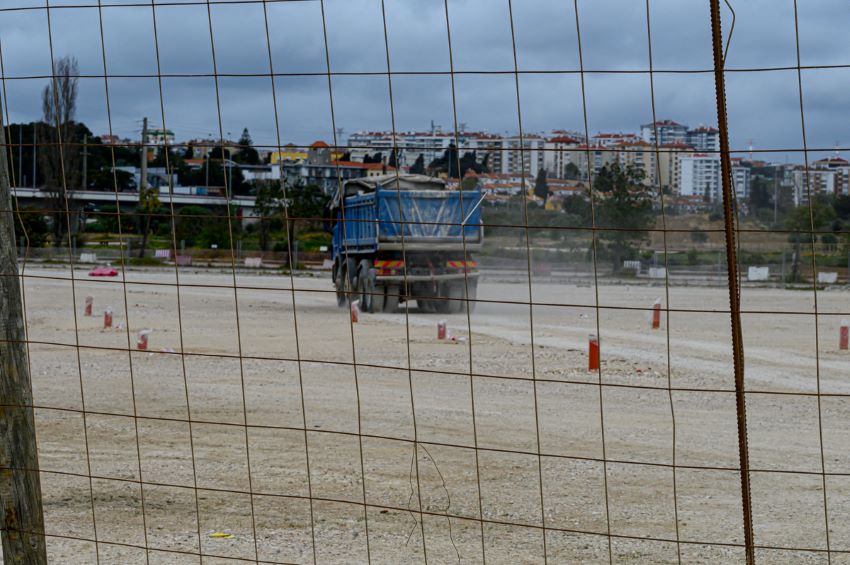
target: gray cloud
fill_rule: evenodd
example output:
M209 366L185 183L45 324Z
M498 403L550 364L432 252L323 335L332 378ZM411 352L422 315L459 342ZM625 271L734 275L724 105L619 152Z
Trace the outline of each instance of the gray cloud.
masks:
M215 81L205 76L214 72L207 5L157 6L155 34L152 8L121 6L121 0L111 0L102 11L113 128L118 134L135 138L143 115L158 125L163 120L155 45L158 39L160 72L171 76L161 79L166 123L183 139L219 134L219 107L223 132L235 136L247 125L258 144L303 143L333 138L333 125L346 131L391 129L393 109L397 130L426 129L432 120L449 130L455 118L471 129L517 132L521 116L524 131L585 128L575 15L572 2L560 0L513 0L513 38L507 0L448 0L452 47L450 57L444 0L384 0L391 69L397 73L444 73L393 76L390 102L381 0L326 0L324 6L332 73L376 73L357 76L336 75L332 78L334 123L331 118L321 5L317 0L266 3L274 72L284 74L274 79L279 125L276 129L272 80L266 76L220 76L217 103ZM654 76L610 71L647 71L649 64L645 2L638 0L579 0L579 8L588 120L591 134L601 130L632 131L652 118L652 89L657 116L695 125L716 123L708 7L704 0L649 0ZM728 103L733 149L745 150L752 138L757 149L790 149L803 147L797 70L737 72L756 67L794 67L797 62L793 2L789 0L733 0L737 18L727 65ZM50 69L50 38L56 57L71 54L78 58L82 75L103 75L99 11L95 8L51 8L49 29L46 10L4 11L0 23L9 110L12 121L31 120L40 116L40 92L47 80ZM218 74L265 75L270 71L263 4L248 1L210 7ZM803 70L802 75L807 141L810 147L848 146L850 137L842 117L850 79L850 69ZM850 6L839 0L799 3L800 56L803 65L850 65L850 47L844 39ZM108 130L104 80L83 77L78 116L100 134ZM513 39L516 45L521 113L517 113ZM8 0L2 7L39 6L42 0ZM120 75L147 75L154 78L124 78ZM453 92L449 69L456 70ZM723 24L728 34L730 20L727 13Z

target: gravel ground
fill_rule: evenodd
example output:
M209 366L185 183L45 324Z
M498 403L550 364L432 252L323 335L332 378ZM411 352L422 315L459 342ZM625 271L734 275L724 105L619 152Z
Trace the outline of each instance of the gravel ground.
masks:
M27 269L25 293L49 554L53 563L186 564L248 561L346 563L542 563L609 563L609 550L615 563L743 563L736 419L726 289L657 287L633 285L574 286L549 279L482 279L475 313L445 316L417 312L363 316L353 328L324 277L289 277L238 274L235 293L232 274L181 271L179 294L173 270L128 271L126 279L70 280L70 270ZM848 293L746 288L742 291L754 527L760 563L827 563L827 546L833 563L850 563L850 527L850 384L848 352L838 352L838 330ZM602 375L587 370L587 334L601 335ZM650 330L648 309L656 298L680 312L664 314L661 330ZM126 351L140 329L152 329L149 352ZM438 342L435 322L443 316L457 341ZM102 329L103 308L113 308L115 329ZM95 317L82 316L85 295L94 297Z

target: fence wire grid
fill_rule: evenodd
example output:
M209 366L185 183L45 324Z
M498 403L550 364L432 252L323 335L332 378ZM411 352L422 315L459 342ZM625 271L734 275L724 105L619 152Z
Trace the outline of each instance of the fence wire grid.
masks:
M38 461L34 468L13 461L2 470L36 476L42 488L43 530L24 533L43 540L50 563L839 563L850 562L848 419L846 285L850 284L848 164L822 131L840 110L810 106L805 86L816 75L836 89L850 63L811 60L805 40L815 41L803 4L644 0L589 2L343 0L91 1L12 0L0 6L3 142L18 242L18 271L2 275L20 279L32 402L23 407L35 425ZM440 107L452 145L418 146L445 159L425 170L461 196L457 218L400 215L381 225L398 233L388 274L356 239L377 220L358 216L347 199L328 209L329 190L307 193L303 184L244 180L248 150L280 159L268 168L283 170L285 154L328 153L326 186L341 186L355 155L384 152L376 164L391 194L385 204L404 210L400 145L418 106ZM662 163L675 162L684 149L661 141L674 112L713 121L716 146L688 151L717 165L715 192L689 200L663 183ZM470 116L510 116L513 145L478 145L472 174L462 178ZM793 52L747 54L759 17L774 11L787 26ZM601 48L619 13L639 36L647 59L634 67ZM625 107L630 124L648 123L650 140L614 146L590 142ZM800 142L773 141L766 127L755 149L737 124L762 111ZM738 103L748 89L772 89L795 101L793 117ZM127 182L128 155L164 172L153 201ZM576 143L540 142L541 115L572 107L576 124L545 123ZM231 142L246 108L263 113L257 144ZM178 175L193 175L215 206L192 205L175 187ZM533 170L567 153L577 175L540 181ZM456 234L452 255L423 248L415 230ZM702 50L696 61L675 53L668 33L681 25ZM484 185L496 161L521 188L508 197ZM557 62L536 56L534 38L546 23L560 30L550 38ZM434 257L460 263L448 282L420 284L438 269ZM353 127L390 134L384 147L344 137ZM484 20L500 64L479 58L490 43L474 43ZM201 138L206 142L146 139L140 128ZM286 38L299 27L312 39L301 54ZM740 194L733 174L745 167L753 193ZM107 262L117 276L91 277L89 272ZM191 107L206 109L208 123L190 122ZM326 230L333 224L342 241L336 255ZM97 53L64 73L74 53ZM260 207L261 191L275 185L277 194ZM78 109L63 107L73 82ZM105 130L98 140L83 125L88 120ZM99 170L85 169L96 154L104 159ZM209 69L177 63L208 59Z

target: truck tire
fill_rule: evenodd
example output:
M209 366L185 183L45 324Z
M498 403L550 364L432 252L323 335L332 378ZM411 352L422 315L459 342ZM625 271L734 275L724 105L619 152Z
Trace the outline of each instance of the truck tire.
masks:
M375 291L375 280L371 273L372 265L370 261L364 259L360 261L357 272L357 297L360 301L360 307L361 311L371 313L373 312L373 294Z
M470 314L474 312L476 307L478 278L477 277L467 281L464 294L466 294L467 302L466 302L468 310Z
M343 261L337 271L338 275L336 286L337 301L339 306L343 307L350 304L356 298L355 294L357 286L356 273L356 263L351 258Z
M448 284L447 294L448 300L446 301L448 306L447 311L450 313L458 313L465 312L465 304L464 300L465 288L465 281L454 281Z
M346 269L344 264L338 262L334 268L334 284L336 291L337 303L340 308L346 305L347 299L345 284Z
M400 298L400 285L387 285L385 288L385 293L383 307L383 311L389 313L395 313L398 309Z
M439 285L439 297L432 300L431 303L434 309L438 313L452 313L453 303L452 299L450 301L452 289L454 282L446 282Z
M376 285L374 288L372 297L371 312L376 313L380 313L384 311L385 303L385 297L386 287L383 285Z

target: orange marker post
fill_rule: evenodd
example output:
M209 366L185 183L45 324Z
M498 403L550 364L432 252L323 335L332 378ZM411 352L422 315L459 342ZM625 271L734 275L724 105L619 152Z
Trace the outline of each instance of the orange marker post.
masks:
M107 308L104 312L103 323L103 328L108 329L112 328L113 320L113 313L111 308Z
M848 341L850 341L850 323L846 320L842 320L840 327L840 333L839 346L840 350L848 350Z
M437 324L437 340L445 340L447 333L447 324L445 320L440 320Z
M652 329L659 329L661 321L661 299L657 299L654 303L652 309L652 320L651 325Z
M356 323L358 322L360 310L359 305L359 299L351 302L350 310L351 314L351 322Z
M590 371L599 370L599 342L598 337L594 334L589 334L589 341L588 370Z
M89 317L93 316L92 315L93 301L93 297L91 296L86 296L85 301L84 316Z
M137 345L137 349L143 351L148 349L149 341L149 336L152 332L152 330L143 330L138 333Z

